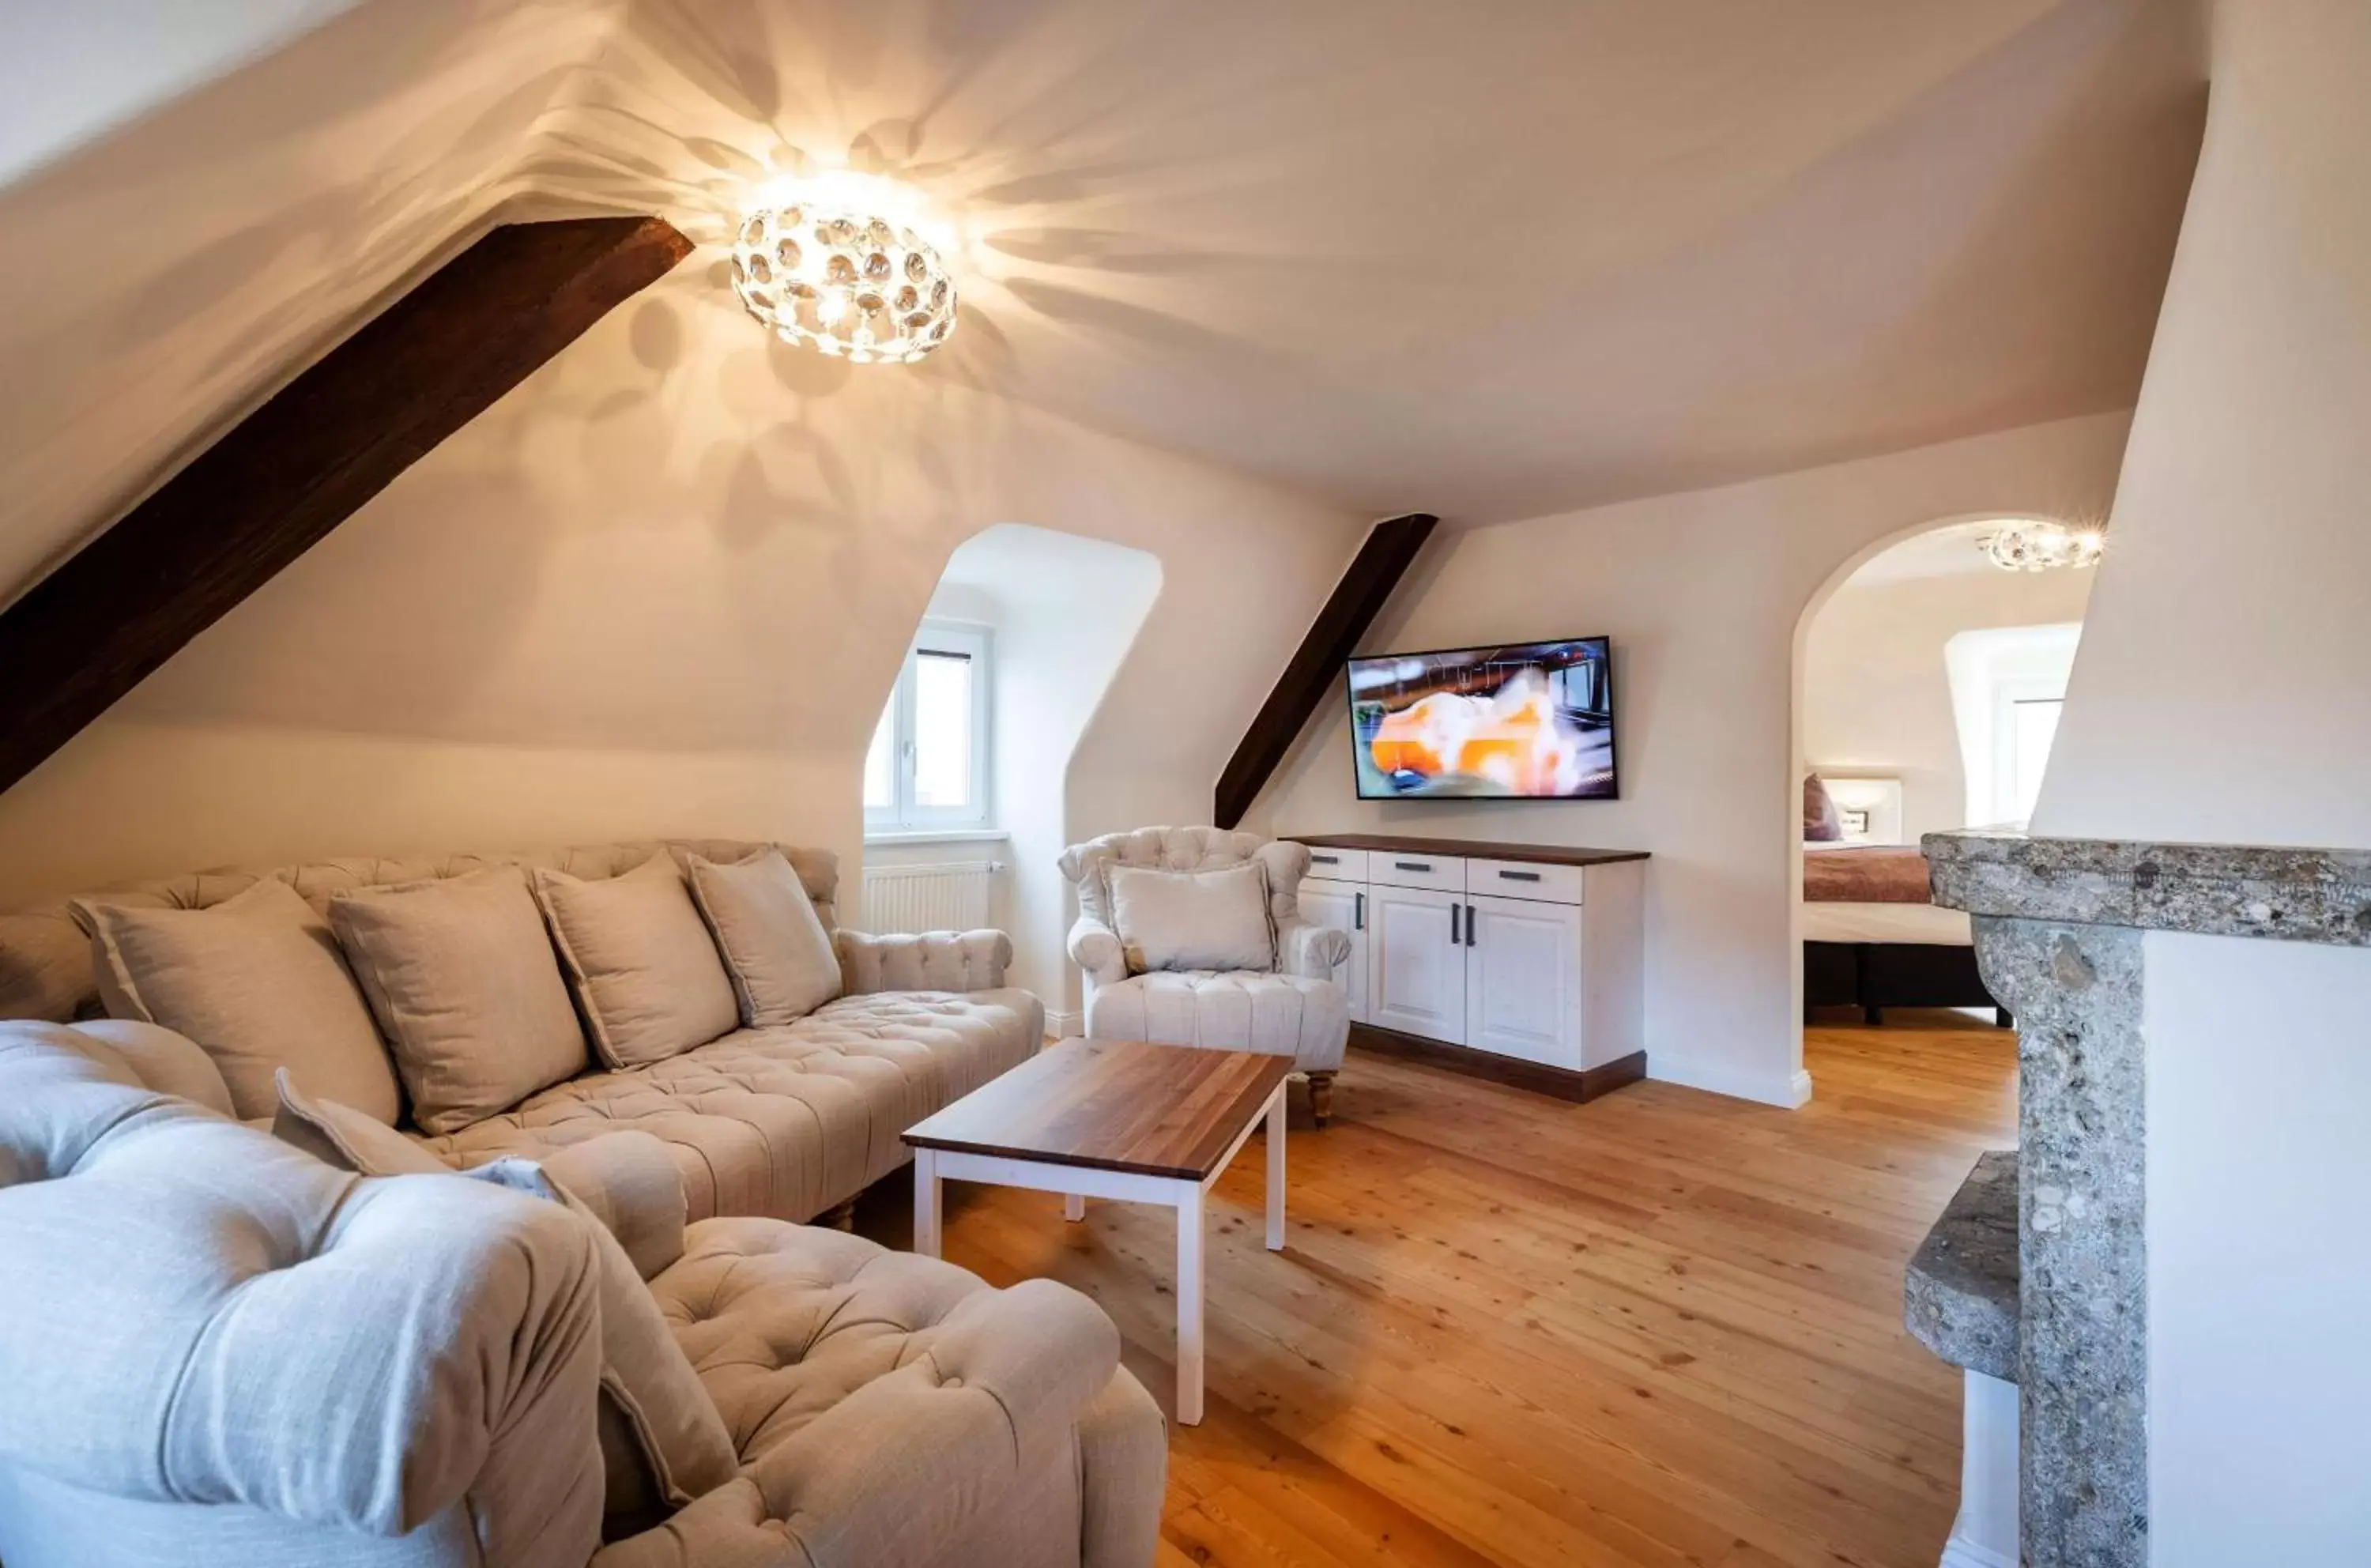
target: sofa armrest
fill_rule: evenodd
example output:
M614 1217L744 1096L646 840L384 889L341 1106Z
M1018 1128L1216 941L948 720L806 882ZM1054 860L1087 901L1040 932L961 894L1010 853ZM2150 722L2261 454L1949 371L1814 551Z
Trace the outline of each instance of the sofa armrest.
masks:
M227 1117L237 1120L227 1085L212 1057L191 1039L156 1024L129 1020L91 1020L73 1026L76 1032L99 1043L117 1055L147 1088L195 1102Z
M883 1564L952 1561L959 1542L966 1561L995 1563L1002 1542L981 1538L982 1510L1009 1508L1013 1488L1031 1484L1058 1463L1074 1463L1081 1426L1117 1369L1118 1335L1109 1318L1080 1294L1049 1281L1037 1280L964 1298L932 1332L914 1336L900 1366L871 1381L751 1461L735 1480L700 1497L660 1526L603 1549L592 1568L707 1568L711 1564L781 1564L784 1568L876 1568Z
M643 1280L648 1281L683 1257L688 1205L681 1175L667 1145L649 1133L621 1129L545 1153L538 1161L555 1183L583 1203L620 1244Z
M1000 930L983 929L963 932L876 935L842 930L835 934L845 994L923 990L970 992L1001 988L1013 954L1010 937Z
M1334 979L1340 965L1349 959L1351 948L1349 936L1339 929L1297 921L1281 924L1278 933L1282 972L1313 979Z
M1130 1373L1122 1367L1115 1375L1078 1422L1082 1521L1081 1568L1139 1568L1156 1556L1167 1472L1168 1432L1158 1404Z
M1114 985L1128 977L1124 951L1116 933L1093 916L1081 915L1070 931L1067 951L1093 985Z

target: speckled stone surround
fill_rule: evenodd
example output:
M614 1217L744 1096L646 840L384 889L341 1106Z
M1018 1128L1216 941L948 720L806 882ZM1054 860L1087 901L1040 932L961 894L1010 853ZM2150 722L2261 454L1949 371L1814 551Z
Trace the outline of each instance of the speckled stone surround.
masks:
M1912 1260L1905 1274L1905 1320L1913 1335L1947 1362L2006 1381L2018 1381L2019 1297L2018 1154L2013 1149L1984 1154Z
M2016 1013L2019 1040L2018 1363L2022 1551L2029 1568L2142 1568L2147 1561L2144 1055L2141 1024L2143 931L2109 925L1978 917L1974 923L1978 961L1988 987Z
M2154 930L2371 947L2371 851L2038 838L2013 832L1955 832L1925 838L1935 903L1969 911L1985 983L2017 1015L2020 1053L2018 1378L2020 1393L2022 1550L2030 1568L2145 1568L2148 1552L2145 1183L2144 933Z
M1929 835L1925 838L1935 903L1977 915L2069 921L2209 935L2261 937L2371 947L2371 851L2037 838L2009 832L1971 831Z

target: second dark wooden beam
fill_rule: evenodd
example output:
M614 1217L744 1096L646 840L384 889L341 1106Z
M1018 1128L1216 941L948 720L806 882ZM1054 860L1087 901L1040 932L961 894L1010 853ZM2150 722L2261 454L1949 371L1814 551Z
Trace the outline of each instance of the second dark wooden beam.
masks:
M1412 513L1377 523L1318 615L1223 770L1216 786L1213 822L1229 830L1239 824L1272 773L1438 523L1433 514Z

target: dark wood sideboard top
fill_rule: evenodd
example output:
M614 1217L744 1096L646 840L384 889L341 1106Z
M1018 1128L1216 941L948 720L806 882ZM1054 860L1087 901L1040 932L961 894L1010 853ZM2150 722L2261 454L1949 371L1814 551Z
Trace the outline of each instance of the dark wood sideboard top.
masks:
M1278 838L1321 848L1336 848L1578 866L1600 865L1649 859L1648 851L1363 834L1315 835L1278 834Z

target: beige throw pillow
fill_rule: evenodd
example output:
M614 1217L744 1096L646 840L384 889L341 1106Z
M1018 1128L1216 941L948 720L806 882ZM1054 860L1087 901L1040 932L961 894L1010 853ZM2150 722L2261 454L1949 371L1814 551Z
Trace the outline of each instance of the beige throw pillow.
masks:
M544 869L533 872L533 886L596 1050L610 1067L625 1068L666 1059L731 1032L739 1021L736 997L710 934L672 858L662 852L626 875L591 882Z
M1209 871L1178 872L1121 867L1110 870L1109 883L1115 927L1130 972L1203 970L1266 972L1275 968L1275 934L1271 921L1266 868L1255 860Z
M396 1130L335 1101L312 1099L298 1089L284 1067L275 1074L277 1105L271 1129L274 1137L332 1166L371 1177L413 1174L450 1174L450 1169L426 1149Z
M520 869L502 866L450 879L360 890L341 894L330 904L330 920L392 1050L418 1125L431 1134L451 1134L515 1105L538 1090L585 1070L587 1048L540 913Z
M395 1123L402 1109L396 1077L364 1000L327 923L290 884L267 877L222 904L200 910L138 908L75 900L71 912L91 935L99 993L110 1017L156 1024L196 1041L219 1068L238 1119L270 1118L277 1104L272 1075L283 1066L294 1067L311 1084L385 1123Z
M473 1169L467 1175L564 1205L596 1232L600 1257L599 1282L603 1355L600 1435L605 1466L606 1512L645 1519L657 1502L676 1509L734 1478L739 1464L732 1439L715 1406L624 1249L591 1211L532 1160L507 1158Z
M712 934L733 983L743 1023L753 1028L786 1024L803 1017L841 994L841 974L833 942L795 870L778 849L769 848L738 863L723 865L692 856L686 862L694 898Z

